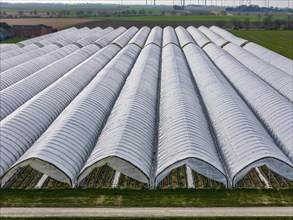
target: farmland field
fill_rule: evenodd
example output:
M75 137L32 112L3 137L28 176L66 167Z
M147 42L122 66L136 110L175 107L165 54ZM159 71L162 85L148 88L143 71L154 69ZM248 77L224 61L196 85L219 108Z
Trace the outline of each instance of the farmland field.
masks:
M230 32L235 35L242 38L246 39L252 42L256 43L276 52L291 59L293 59L293 41L292 43L293 35L293 31L283 31L265 30L267 31L261 30L247 30L243 31L235 30L231 30Z

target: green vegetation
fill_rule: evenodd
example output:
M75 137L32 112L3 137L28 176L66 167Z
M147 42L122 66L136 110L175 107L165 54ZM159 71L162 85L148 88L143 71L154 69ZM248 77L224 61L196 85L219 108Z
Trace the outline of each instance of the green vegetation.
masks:
M24 217L0 217L0 220L30 220L82 220L119 220L147 220L151 219L166 220L292 220L292 217L276 217L278 216L272 217L273 216L269 217L154 217L156 218L148 217L28 217L30 218Z
M222 189L197 189L193 190L187 189L177 189L153 190L141 189L139 190L131 189L57 189L26 190L22 189L0 189L0 195L1 199L0 203L1 207L116 207L178 207L236 207L259 206L293 206L293 189L280 190L266 189L261 190L255 189L236 189L232 190Z
M285 31L265 30L234 30L229 32L237 36L248 40L252 42L256 43L276 52L291 59L293 59L293 31Z
M196 16L141 16L121 17L93 17L94 19L99 20L116 20L145 21L175 21L180 22L205 21L232 21L234 20L245 21L245 19L249 18L251 23L252 22L262 21L267 17L263 16L260 17L256 16L237 16L239 15L233 16L229 16L203 15L200 15ZM288 17L284 16L274 16L273 19L282 19L284 20Z
M11 38L6 40L2 42L0 42L0 44L16 43L29 39L30 38L24 37L13 37L15 38Z

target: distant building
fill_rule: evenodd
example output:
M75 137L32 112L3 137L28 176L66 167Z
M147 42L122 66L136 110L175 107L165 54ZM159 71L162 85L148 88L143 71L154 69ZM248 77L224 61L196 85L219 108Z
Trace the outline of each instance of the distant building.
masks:
M34 37L43 35L48 34L53 32L53 28L52 27L41 24L37 25L13 25L11 28L11 32L12 32L14 36L27 37Z

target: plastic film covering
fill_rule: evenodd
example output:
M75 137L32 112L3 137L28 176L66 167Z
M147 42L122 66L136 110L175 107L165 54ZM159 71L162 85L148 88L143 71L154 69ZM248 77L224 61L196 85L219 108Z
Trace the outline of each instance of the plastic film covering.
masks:
M30 45L23 47L19 47L16 49L10 50L6 52L2 52L1 55L1 61L5 60L6 59L14 57L25 53L30 52L35 50L40 49L40 47L36 45Z
M216 26L213 26L209 28L209 29L222 37L227 40L239 46L242 46L249 42L250 41L237 37L234 35L223 29Z
M102 30L102 29L98 27L99 28L91 29L87 29L79 33L74 35L58 41L53 43L61 47L66 46L75 42L94 33L96 33Z
M222 165L220 161L206 120L194 87L187 64L181 49L173 44L169 44L168 46L164 47L162 57L161 93L160 103L159 124L159 134L157 154L157 167L155 184L157 185L165 176L175 168L184 164L204 175L221 182L227 185L227 182Z
M156 27L153 28L150 33L145 44L145 46L149 45L150 44L154 44L160 47L162 47L162 32L163 32L161 27L156 26Z
M92 44L94 44L102 48L103 47L104 47L109 44L115 39L124 33L127 29L123 27L120 27L116 29L115 30L99 39Z
M25 153L52 123L58 116L71 102L91 81L97 74L115 55L116 50L114 45L110 45L110 47L104 48L102 52L98 52L69 72L47 88L27 102L6 118L0 122L1 128L1 154L4 158L0 163L0 177ZM3 178L1 185L3 185L9 178ZM32 163L33 168L39 170L38 166ZM57 179L62 181L62 176L57 178ZM58 144L54 146L58 148ZM59 151L63 151L61 147Z
M17 66L30 60L32 60L38 57L51 52L60 48L56 45L48 45L48 46L41 48L25 53L21 54L17 56L12 57L8 59L1 61L1 65L0 68L1 72ZM29 44L28 48L30 46Z
M249 43L242 47L256 56L262 59L266 62L278 68L292 76L293 76L293 61L283 56L276 53L261 46L254 43Z
M210 30L210 29L204 26L202 26L197 29L199 30L204 34L213 42L219 46L222 47L228 44L230 41L224 39L224 38Z
M164 47L169 44L173 44L179 46L181 45L179 44L177 36L175 32L174 28L173 28L169 26L163 29L163 44L162 46Z
M71 27L73 28L70 28L53 33L45 35L44 35L30 39L22 41L16 44L19 46L26 46L42 40L50 38L56 35L66 35L68 33L73 33L77 30L79 30L75 27Z
M91 45L85 47L66 57L58 61L52 65L50 65L46 68L44 68L28 77L4 90L0 91L1 97L1 101L0 112L1 120L14 111L19 107L38 93L45 89L47 87L65 74L72 69L77 66L99 50L100 48L95 45Z
M212 42L211 41L206 35L205 35L200 31L194 27L192 26L191 26L187 28L187 30L199 46L202 48L206 45Z
M175 29L175 30L179 40L180 44L180 45L182 48L191 43L195 43L194 39L192 37L187 31L186 29L181 26L180 26Z
M219 70L215 67L202 50L194 45L188 45L184 50L205 105L220 149L221 160L225 162L225 167L229 176L230 184L234 186L251 168L265 164L271 167L277 163L281 164L277 169L282 173L292 171L292 164L279 148L275 145L273 140L245 103L223 76ZM268 159L275 163L267 163Z
M88 31L90 29L86 27L84 28L83 28L71 31L72 32L67 32L61 35L54 35L53 37L44 39L45 40L43 40L33 43L40 46L45 46L65 39L70 38L77 35L77 36L83 33Z
M8 51L14 50L15 49L19 49L20 47L18 45L14 44L0 44L0 54L4 53ZM1 61L2 59L2 55L0 55L1 57Z
M243 98L259 119L270 133L278 145L289 159L293 162L293 153L292 149L293 137L293 116L292 118L293 112L292 103L281 95L275 90L249 70L241 64L225 51L213 44L209 44L204 49L208 55ZM291 179L293 173L292 171L290 177L288 173L283 175Z
M142 27L132 39L130 40L129 44L134 44L140 47L140 48L144 48L143 47L150 32L150 28L148 27Z
M109 28L106 28L98 32L85 37L79 40L74 43L75 44L80 47L83 47L88 45L92 43L105 35L106 35L113 31L115 29L111 27L107 27Z
M225 46L224 49L235 58L249 69L252 71L271 86L290 101L293 102L293 80L291 76L279 69L274 66L267 63L258 57L252 54L243 48L232 43Z
M70 45L65 47L64 47L47 54L44 55L19 65L13 68L11 68L1 73L0 72L1 81L0 86L0 90L2 90L21 80L43 68L52 63L74 52L80 48L75 45Z
M117 100L109 118L98 140L98 142L94 150L85 166L84 171L78 180L82 180L90 171L96 167L106 163L122 173L144 183L149 183L152 167L153 145L155 128L156 114L157 86L160 67L160 48L155 45L149 45L143 49L135 64L130 74L122 91ZM124 76L119 82L119 90L123 82ZM129 72L130 68L124 70L125 74ZM109 72L107 76L111 73Z
M133 37L137 32L139 29L135 27L130 27L132 28L127 29L123 34L115 39L112 43L113 44L114 44L120 47L121 48L123 48Z

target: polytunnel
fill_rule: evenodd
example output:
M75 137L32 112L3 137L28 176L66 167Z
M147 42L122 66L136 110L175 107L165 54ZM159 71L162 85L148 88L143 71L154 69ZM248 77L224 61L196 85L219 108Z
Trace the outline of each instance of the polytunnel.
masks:
M161 188L191 188L260 187L293 188L293 120L291 60L248 41L237 37L218 27L164 27L157 26L153 28L146 27L116 28L72 28L27 40L17 44L1 45L1 67L7 69L1 72L0 95L0 136L0 177L1 187L21 188L74 187Z
M27 77L38 71L43 68L51 64L59 64L56 61L60 60L65 57L65 56L70 55L79 49L79 47L75 45L68 45L68 46L58 49L39 57L21 64L17 66L0 73L1 80L0 89L1 90L2 90Z
M250 41L237 37L234 35L223 29L216 26L211 26L209 29L222 37L227 40L237 45L242 47Z
M93 87L99 87L94 84L100 85L99 84L104 74L99 73L97 77L90 83L86 90L80 93L77 97L63 112L42 136L38 140L13 166L3 179L2 184L5 184L5 181L18 169L27 164L44 173L60 181L65 182L73 186L75 185L76 178L79 172L91 151L96 139L97 133L97 124L93 123L90 116L94 117L94 109L87 104L92 101L97 91L91 91ZM118 46L111 45L97 52L84 66L84 68L80 68L80 73L89 74L91 68L93 73L99 72L114 56L119 50ZM104 118L102 114L100 120L96 120L96 123L100 122L101 125ZM115 62L114 58L111 62ZM112 105L108 104L108 108ZM43 163L43 167L39 165ZM100 111L100 108L95 109ZM82 126L86 123L85 127Z
M157 85L159 73L159 68L160 48L155 45L150 45L143 49L137 60L137 61L130 74L115 105L94 149L85 166L79 178L79 182L96 166L100 166L105 163L107 163L116 170L141 182L148 183L151 175L152 167L153 145L155 128L156 112L157 90ZM124 102L128 100L127 104Z
M191 26L186 29L190 34L199 46L202 48L206 45L212 42L211 41L206 35L205 35L200 31L194 27L192 26Z
M225 176L225 172L219 158L210 132L192 81L190 75L184 56L180 48L173 44L170 44L163 48L162 58L161 89L158 139L157 156L157 164L155 184L157 185L171 170L185 164L202 174L214 179L227 185L227 180Z
M242 99L223 76L220 71L215 68L202 50L195 45L188 45L184 50L186 56L205 106L213 128L220 151L219 152L224 161L227 173L230 178L230 183L233 187L251 168L265 164L276 169L285 176L292 178L290 171L292 174L292 163L279 148L275 144L273 140ZM205 48L211 46L214 44L208 44ZM227 61L222 64L228 65Z
M223 47L231 42L227 40L226 40L219 35L215 33L208 28L204 26L202 26L197 29L202 32L204 34L213 42L217 45L221 47Z
M162 46L162 32L163 32L161 27L160 27L157 26L153 28L150 32L146 42L145 41L145 46L149 45L150 44L154 44L160 47Z
M292 103L290 102L249 70L238 62L229 54L214 44L209 44L204 49L205 51L211 59L218 67L240 95L243 97L247 104L269 132L280 148L289 159L293 162L293 153L292 149L293 135L292 128L293 120L292 116L293 112ZM292 180L292 172L287 173L282 174ZM282 173L282 170L278 171Z
M292 102L293 102L293 82L292 77L285 72L279 69L274 66L267 63L258 57L252 54L246 50L232 43L225 46L224 45L224 49L241 63L258 76L266 82L277 91L286 98Z
M171 27L169 26L163 29L163 38L162 47L164 47L168 45L169 44L174 44L178 46L179 46L179 44L177 36L175 30Z

